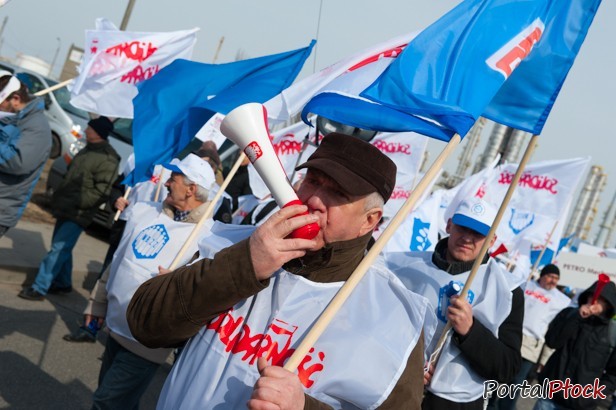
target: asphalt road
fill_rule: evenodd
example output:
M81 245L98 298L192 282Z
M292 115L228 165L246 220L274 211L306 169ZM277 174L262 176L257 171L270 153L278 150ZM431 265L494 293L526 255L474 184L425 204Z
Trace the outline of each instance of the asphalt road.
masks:
M93 236L82 234L75 251L73 279L75 291L66 295L49 295L45 302L29 301L16 297L23 285L33 281L38 264L48 249L53 225L22 220L17 226L0 239L0 408L21 409L89 409L92 404L91 397L98 384L98 376L106 335L101 332L97 343L69 343L61 338L78 327L90 291L100 270L107 244ZM141 402L141 409L155 409L159 392L170 369L170 363L162 366Z

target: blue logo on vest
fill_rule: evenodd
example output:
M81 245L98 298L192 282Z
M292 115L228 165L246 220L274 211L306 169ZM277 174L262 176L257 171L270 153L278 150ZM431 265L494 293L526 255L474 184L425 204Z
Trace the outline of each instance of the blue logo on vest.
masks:
M451 303L449 298L454 295L458 295L462 290L465 285L461 282L452 280L447 284L441 287L439 291L439 300L437 312L437 315L440 320L446 323L447 319L446 315L447 313L447 309ZM468 304L472 304L474 299L474 292L469 288L467 295Z
M511 230L517 235L530 226L534 223L535 214L530 212L523 212L517 211L513 208L511 208L511 216L508 224Z
M133 241L132 246L135 257L139 259L154 259L164 247L169 240L169 236L165 226L161 224L157 224L148 227L142 230Z
M425 251L429 249L432 244L428 237L430 226L431 224L428 222L424 222L418 218L414 218L414 220L410 247L409 247L411 251Z

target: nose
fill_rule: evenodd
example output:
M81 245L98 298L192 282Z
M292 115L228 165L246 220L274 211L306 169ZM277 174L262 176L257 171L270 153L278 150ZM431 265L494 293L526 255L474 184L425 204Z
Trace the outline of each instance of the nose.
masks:
M317 188L308 193L304 192L303 195L298 194L299 199L308 207L310 211L322 211L326 208L321 194L322 191Z

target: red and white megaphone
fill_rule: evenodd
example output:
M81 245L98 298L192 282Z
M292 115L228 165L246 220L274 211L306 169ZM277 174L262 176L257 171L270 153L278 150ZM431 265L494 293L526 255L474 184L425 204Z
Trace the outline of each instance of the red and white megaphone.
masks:
M302 204L294 191L283 167L275 152L269 137L267 121L267 112L263 105L256 103L249 103L237 107L226 115L219 128L223 135L235 143L249 159L267 186L276 202L281 208L289 206ZM319 233L319 227L317 223L312 223L294 230L290 236L294 238L313 239Z

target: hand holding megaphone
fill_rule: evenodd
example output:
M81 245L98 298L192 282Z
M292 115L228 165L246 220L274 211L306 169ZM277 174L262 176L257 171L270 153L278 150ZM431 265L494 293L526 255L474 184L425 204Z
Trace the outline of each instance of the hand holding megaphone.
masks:
M269 137L267 122L267 113L264 106L257 103L247 103L236 108L226 115L221 124L220 129L223 135L238 145L253 165L265 183L279 207L283 208L289 206L302 204L292 187L287 177L283 167L275 153ZM294 230L290 236L294 238L313 239L318 233L320 228L317 223L312 223Z

